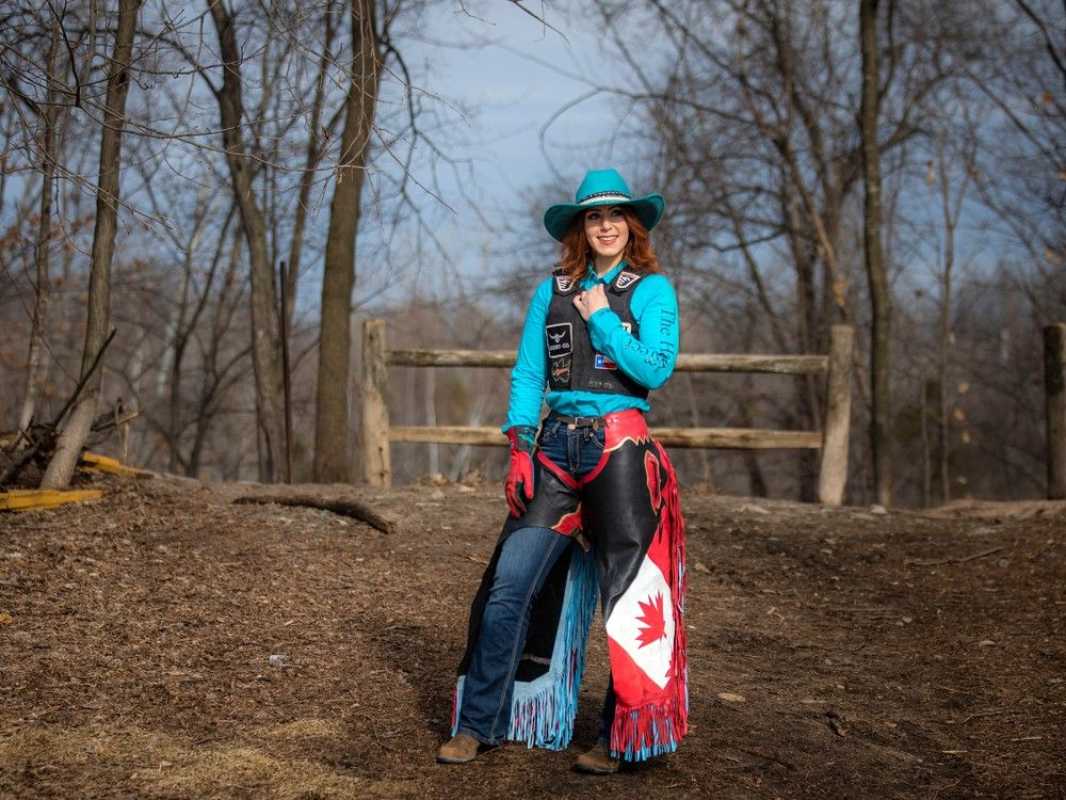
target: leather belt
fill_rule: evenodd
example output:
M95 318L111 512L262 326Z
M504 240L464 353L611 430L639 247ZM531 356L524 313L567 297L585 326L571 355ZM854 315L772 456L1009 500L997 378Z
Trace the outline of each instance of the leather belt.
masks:
M559 414L552 414L548 419L559 421L565 424L569 430L575 430L579 428L591 428L594 430L599 430L606 427L606 421L604 417L590 416L570 416Z

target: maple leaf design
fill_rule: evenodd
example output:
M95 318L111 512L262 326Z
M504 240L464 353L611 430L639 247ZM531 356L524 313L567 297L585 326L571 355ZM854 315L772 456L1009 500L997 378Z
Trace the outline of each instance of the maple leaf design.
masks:
M649 595L649 602L637 601L643 613L638 619L645 627L641 628L637 636L641 648L653 643L666 636L666 627L663 603L663 596L660 591L653 600Z

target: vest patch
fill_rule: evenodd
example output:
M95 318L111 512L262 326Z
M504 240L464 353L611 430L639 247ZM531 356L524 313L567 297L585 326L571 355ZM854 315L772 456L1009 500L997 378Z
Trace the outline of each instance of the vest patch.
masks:
M568 322L547 325L545 330L547 343L547 350L549 358L554 359L572 354L573 350L573 324Z
M594 369L611 370L617 370L617 364L613 361L604 355L597 353L594 358Z
M555 279L557 291L561 293L568 293L573 287L573 280L568 275L562 274L564 275L555 275Z
M571 379L572 363L572 356L567 355L550 361L550 382L553 386L564 387L569 387Z
M615 288L619 290L624 290L640 279L641 275L639 274L623 270L616 279L615 284Z

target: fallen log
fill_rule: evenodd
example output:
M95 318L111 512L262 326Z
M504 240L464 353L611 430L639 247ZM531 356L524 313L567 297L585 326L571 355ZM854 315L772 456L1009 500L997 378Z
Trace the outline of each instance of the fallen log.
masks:
M964 563L986 557L1006 549L1006 545L991 548L978 553L962 557L951 557L947 558L930 560L926 559L904 559L905 565L928 566L936 566L955 563Z
M359 520L386 534L396 533L399 524L364 504L354 500L326 499L305 495L250 495L236 498L233 502L237 504L277 504L282 506L315 508Z

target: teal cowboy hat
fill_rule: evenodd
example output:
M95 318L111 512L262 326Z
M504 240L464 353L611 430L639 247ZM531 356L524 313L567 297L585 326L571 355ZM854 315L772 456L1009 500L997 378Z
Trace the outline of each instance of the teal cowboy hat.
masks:
M551 236L561 242L576 216L590 208L600 206L630 206L647 230L652 229L661 218L665 207L665 201L660 194L654 193L638 198L633 198L632 193L622 176L615 169L589 170L577 190L574 203L555 204L544 213L544 225Z

